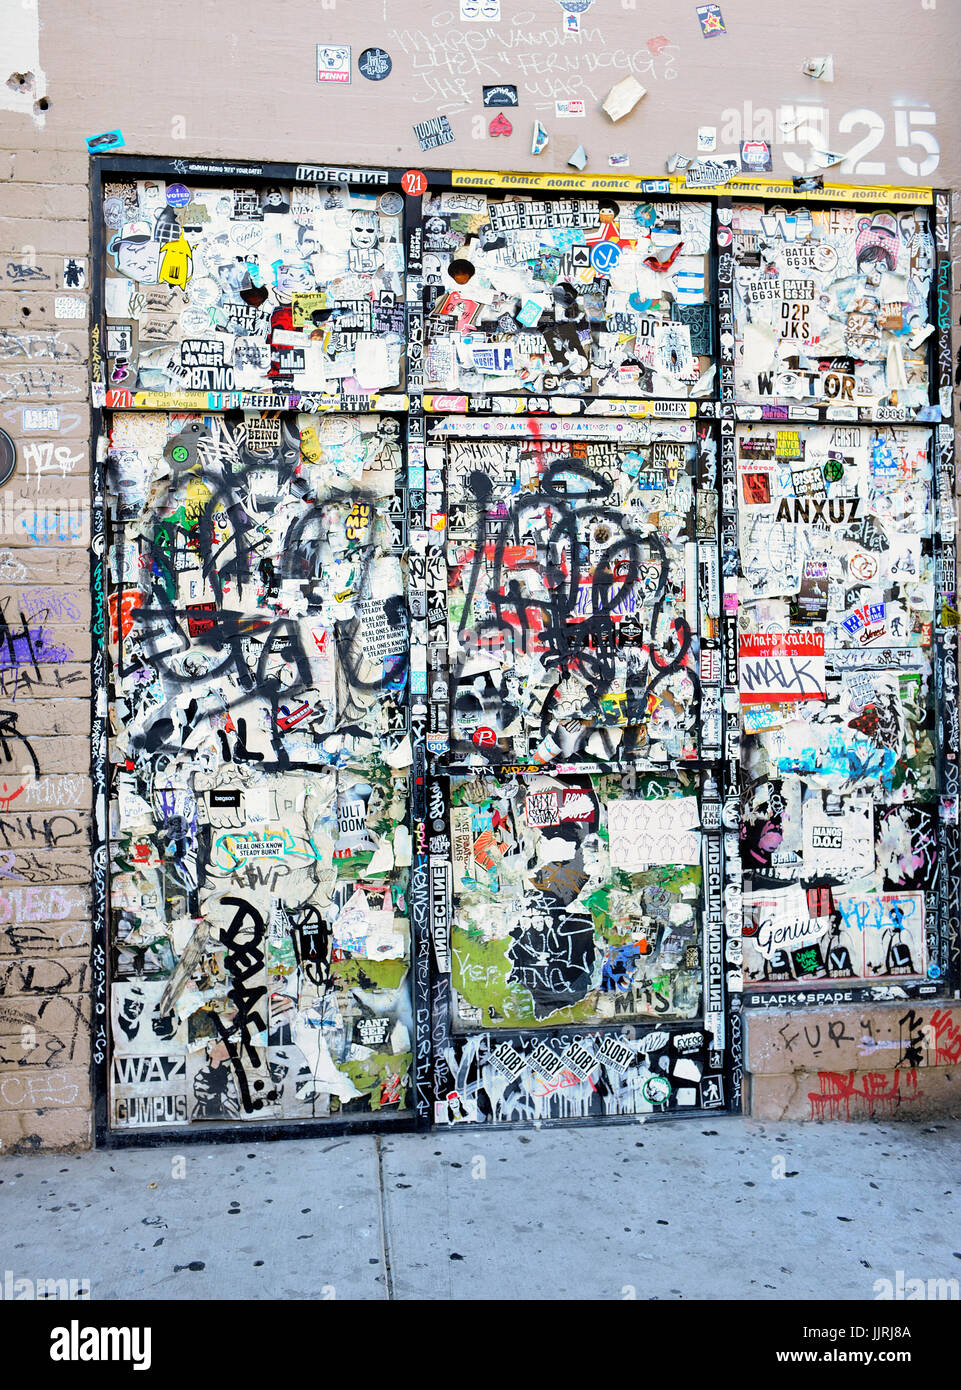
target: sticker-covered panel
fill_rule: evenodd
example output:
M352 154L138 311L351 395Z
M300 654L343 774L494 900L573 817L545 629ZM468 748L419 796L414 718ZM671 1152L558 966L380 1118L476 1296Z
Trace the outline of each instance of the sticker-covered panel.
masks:
M497 1034L481 1033L457 1039L445 1049L436 1069L438 1099L434 1103L434 1123L441 1126L468 1123L529 1123L634 1115L643 1116L725 1108L730 1091L709 1034L696 1024L683 1030L625 1025L621 1030L562 1032L545 1036L523 1032L505 1038Z
M737 400L749 403L891 409L893 418L916 418L930 403L929 353L935 329L929 310L936 249L925 208L894 210L838 206L826 208L735 203L729 229L734 263L734 381Z
M555 442L549 438L463 440L429 449L447 467L448 511L447 541L450 704L450 763L485 768L517 764L622 763L660 765L696 758L699 745L698 543L695 537L696 430L692 422L632 426L639 442ZM701 547L704 564L711 560L716 583L714 541Z
M138 393L270 391L363 398L403 386L404 302L403 197L397 192L318 186L208 188L146 179L104 183L105 282L107 387Z
M450 832L454 910L450 945L455 1029L496 1029L681 1019L697 1017L702 1007L702 838L697 784L693 778L609 777L519 777L504 784L485 777L451 779Z
M111 1124L123 1128L214 1121L302 1118L406 1107L411 1059L408 893L411 839L407 824L411 746L405 728L408 649L399 489L403 482L397 423L380 417L248 416L240 420L160 413L114 416L110 442L110 529L107 552L109 634L110 816Z
M532 197L451 192L425 198L423 275L427 294L425 389L446 392L502 393L524 389L564 395L687 397L709 394L714 373L709 361L713 348L709 277L710 205L694 202L654 203L576 198L542 201Z
M920 430L839 425L789 429L769 425L739 427L737 438L740 567L738 623L738 666L743 784L741 855L745 873L743 967L745 986L797 981L939 978L938 951L930 939L937 874L937 799L933 707L932 629L934 617L933 507L929 436Z

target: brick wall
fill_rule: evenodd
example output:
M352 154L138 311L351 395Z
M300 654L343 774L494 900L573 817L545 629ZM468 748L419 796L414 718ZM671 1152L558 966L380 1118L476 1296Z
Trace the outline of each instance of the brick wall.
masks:
M75 256L90 278L87 216L88 160L82 148L0 151L0 424L18 447L16 473L0 491L0 997L0 1142L3 1152L86 1146L91 1142L89 953L90 945L90 847L89 708L90 684L88 290L65 283L64 259ZM30 142L29 118L7 126L0 143ZM64 316L79 300L84 303L84 318ZM30 418L28 411L58 412Z
M920 1005L916 1000L829 1009L749 1011L746 1030L749 1079L749 1109L753 1118L766 1121L807 1120L921 1119L936 1115L961 1115L961 1004L954 1000Z

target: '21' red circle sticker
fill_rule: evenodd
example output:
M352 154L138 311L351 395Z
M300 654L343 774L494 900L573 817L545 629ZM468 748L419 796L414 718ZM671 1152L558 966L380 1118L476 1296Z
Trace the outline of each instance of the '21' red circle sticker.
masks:
M418 170L411 169L404 173L401 180L401 187L408 196L421 196L427 189L427 179L424 173Z

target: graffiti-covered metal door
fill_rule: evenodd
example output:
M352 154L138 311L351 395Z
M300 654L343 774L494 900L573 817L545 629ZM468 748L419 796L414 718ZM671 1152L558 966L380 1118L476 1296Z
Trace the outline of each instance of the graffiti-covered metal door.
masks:
M106 804L103 979L96 1056L102 1071L101 1132L222 1129L234 1122L386 1119L407 1114L414 1030L410 1004L408 647L403 393L405 371L403 197L380 170L324 185L287 165L273 178L234 186L123 174L102 184L104 273L95 370L106 408L101 449L107 632L102 675L107 729L95 758Z
M712 441L690 420L547 420L438 422L427 453L444 472L447 494L446 562L427 606L436 614L428 651L429 699L449 711L449 731L436 742L438 777L430 787L431 883L435 965L435 1117L438 1121L551 1119L627 1114L725 1104L720 946L707 910L705 872L719 873L717 784L714 763L720 752L720 708L712 684L718 624L717 543L713 508L696 508L700 473L713 474ZM443 900L450 894L449 935Z
M411 1054L407 890L411 841L406 826L410 748L402 716L409 655L395 492L401 477L398 423L380 416L261 416L229 423L220 416L117 414L112 425L113 516L108 549L113 790L111 802L112 1121L119 1128L251 1119L296 1119L404 1107Z

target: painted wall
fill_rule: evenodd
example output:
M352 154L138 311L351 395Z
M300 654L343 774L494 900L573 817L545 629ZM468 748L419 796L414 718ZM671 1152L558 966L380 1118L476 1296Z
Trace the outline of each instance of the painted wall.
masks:
M461 7L432 0L285 0L273 7L172 0L165 4L3 0L0 11L0 425L18 446L17 471L0 492L0 604L4 625L0 681L0 1143L25 1150L90 1142L88 998L91 975L103 966L89 955L90 787L87 743L90 651L87 290L90 277L86 137L119 127L131 154L568 172L569 155L583 143L589 176L615 172L659 176L674 152L696 156L698 127L714 127L718 154L736 154L741 139L769 140L775 177L810 172L816 147L848 156L836 175L849 182L958 187L956 64L961 18L948 0L876 0L872 6L727 0L721 5L726 32L703 35L694 4L672 7L593 0L580 13L577 33L557 0L499 1L500 19L461 19ZM615 124L599 108L612 84L630 72L648 91L634 110ZM516 84L517 109L501 108L513 133L491 136L482 88ZM351 47L350 81L317 81L317 45ZM386 50L393 68L381 81L362 77L356 61L370 46ZM412 127L448 120L454 141L423 152ZM800 71L806 58L834 56L834 82L813 80ZM544 154L530 155L531 127L539 119L550 137ZM584 101L585 115L558 114L556 102Z

